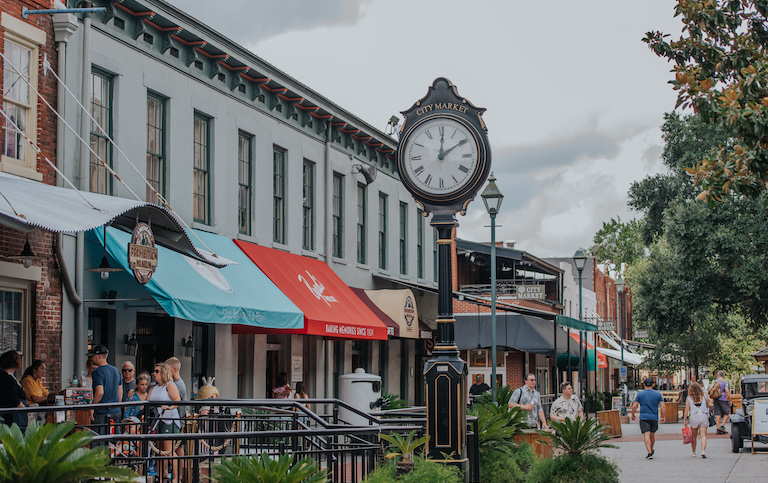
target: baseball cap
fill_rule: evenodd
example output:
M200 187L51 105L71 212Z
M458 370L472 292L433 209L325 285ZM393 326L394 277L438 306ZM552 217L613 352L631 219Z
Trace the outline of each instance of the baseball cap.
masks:
M644 385L647 386L651 386L653 385L653 381L652 378L649 377L644 380Z
M107 355L109 352L108 348L105 346L100 344L92 347L92 348L86 355L90 357L96 355L103 354Z
M125 418L120 421L124 424L138 424L141 422L140 421L137 417L133 416Z

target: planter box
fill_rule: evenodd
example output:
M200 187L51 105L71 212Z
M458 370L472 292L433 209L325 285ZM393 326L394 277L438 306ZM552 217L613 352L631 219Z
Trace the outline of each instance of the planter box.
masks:
M526 443L530 444L536 455L540 457L551 458L552 456L552 447L544 444L548 439L538 433L533 429L524 429L523 434L514 436L515 442L519 444ZM552 433L554 431L550 429L545 431Z
M599 421L609 426L609 430L606 432L613 437L617 438L622 436L622 431L620 417L620 410L614 409L615 410L599 411L597 412L597 416Z
M678 407L677 402L667 402L663 402L666 412L665 417L666 417L665 422L668 423L678 423L679 416L678 413ZM659 419L661 416L661 409L659 409Z

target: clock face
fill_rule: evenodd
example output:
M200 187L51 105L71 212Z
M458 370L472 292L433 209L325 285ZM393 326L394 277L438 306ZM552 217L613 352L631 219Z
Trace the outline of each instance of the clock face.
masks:
M467 126L462 123L449 118L437 118L418 124L408 136L403 152L403 165L405 173L413 184L422 191L435 195L450 194L459 190L472 180L478 165L478 145L476 139Z

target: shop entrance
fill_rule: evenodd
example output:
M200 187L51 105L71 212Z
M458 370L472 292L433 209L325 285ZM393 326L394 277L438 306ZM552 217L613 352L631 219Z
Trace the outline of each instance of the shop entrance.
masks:
M144 371L151 372L156 362L162 362L173 355L174 329L174 321L172 317L166 315L138 313L136 335L138 344L136 358L136 373L139 374Z

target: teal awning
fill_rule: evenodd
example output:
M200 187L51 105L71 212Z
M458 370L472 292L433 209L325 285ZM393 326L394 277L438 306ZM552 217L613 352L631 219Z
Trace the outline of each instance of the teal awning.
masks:
M151 279L144 287L170 316L200 322L226 324L236 324L277 329L294 329L303 327L303 313L247 257L230 238L194 230L196 234L210 250L220 256L238 263L218 269L166 248L158 247L158 261L156 270ZM132 235L113 228L108 228L106 234L106 249L110 256L123 268L132 274L128 266L127 251ZM103 244L103 230L99 228L90 232Z
M598 331L598 325L593 324L569 317L561 315L557 315L557 323L560 325L569 327L578 330L585 331L589 331L593 332Z

